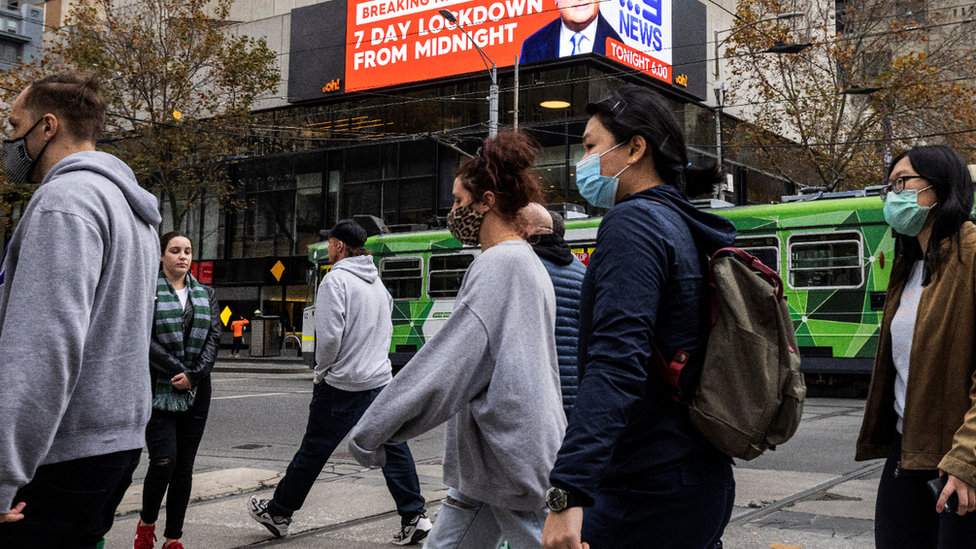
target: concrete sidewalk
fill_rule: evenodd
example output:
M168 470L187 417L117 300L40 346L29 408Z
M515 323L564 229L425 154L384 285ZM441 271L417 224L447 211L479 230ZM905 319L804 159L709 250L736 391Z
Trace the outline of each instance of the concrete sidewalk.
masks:
M306 373L310 371L302 356L297 355L295 351L284 350L282 355L270 357L251 357L247 355L248 349L243 350L239 358L232 358L228 349L221 349L218 353L218 357L214 367L214 372L247 373L276 374L291 374Z
M258 469L234 469L195 475L193 502L187 514L182 543L188 548L228 549L258 545L318 548L336 547L374 549L390 547L390 540L399 527L399 519L380 470L369 470L340 457L329 461L335 472L323 474L309 495L301 511L296 514L288 537L277 540L249 517L245 505L252 492L269 499L282 473ZM877 478L854 479L838 483L839 477L821 473L756 470L736 468L737 487L736 508L724 538L726 549L773 547L779 549L795 548L852 549L873 546L873 517ZM120 507L115 526L107 537L106 547L110 549L131 547L141 495L141 486L133 485ZM417 468L431 518L446 492L440 464L418 463ZM781 506L776 503L810 490L803 499ZM165 509L159 519L157 532L160 537L165 519ZM770 513L751 520L747 516L763 510Z
M186 548L224 549L257 546L287 546L293 548L389 548L392 537L399 528L399 521L381 471L362 467L351 458L343 441L323 471L301 510L294 517L289 536L278 541L249 517L245 504L253 492L268 499L285 471L261 468L261 463L242 462L243 467L208 471L194 475L194 484L182 541ZM848 473L811 472L811 462L804 463L772 460L773 468L762 469L748 463L734 468L737 487L734 514L723 538L727 549L796 549L800 548L847 549L873 547L874 503L882 461L869 462ZM295 357L251 358L219 358L215 371L309 375L309 369ZM142 481L134 481L121 505L115 526L107 537L107 549L131 548L141 501ZM431 519L445 494L439 454L416 463ZM852 418L832 413L825 407L809 406L800 429L809 433L833 436L825 427L827 421L837 425ZM794 442L799 447L808 444L820 446L830 456L849 445L845 440L826 448L817 436L806 435L808 440ZM157 534L161 539L166 514L164 509L158 522Z
M314 535L334 534L342 538L351 535L348 530L370 525L370 535L359 535L353 547L386 547L399 528L399 518L381 472L340 461L335 464L338 474L325 473L313 488L302 509L295 515L288 538L274 540L266 529L252 520L248 514L246 504L252 492L269 499L282 473L257 469L235 469L195 475L191 506L188 510L181 542L189 549L201 548L218 549L244 547L266 542L304 548ZM106 538L106 549L131 547L138 516L142 487L133 485L129 490L119 509L115 525ZM439 502L447 491L441 482L441 466L417 463L423 494L429 503ZM157 535L161 540L165 516L165 508L157 521ZM343 546L351 547L347 539Z

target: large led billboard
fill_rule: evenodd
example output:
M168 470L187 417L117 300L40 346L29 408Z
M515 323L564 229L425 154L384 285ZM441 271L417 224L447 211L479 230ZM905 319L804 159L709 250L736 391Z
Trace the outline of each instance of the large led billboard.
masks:
M500 67L512 66L526 44L526 56L532 62L573 54L573 36L579 31L581 43L591 39L591 44L581 44L574 49L611 53L611 57L670 83L671 32L670 25L670 0L558 0L347 0L345 90L353 91L484 70L485 66L471 39L438 12L442 9L450 10L477 45ZM587 38L586 20L574 25L573 19L579 12L588 20L594 36ZM567 38L568 47L560 47L561 34ZM563 10L557 10L555 4L562 4ZM571 25L580 31L569 30Z
M704 64L704 7L696 0L345 0L335 0L292 11L292 44L288 98L294 101L345 92L368 90L486 70L475 44L500 68L511 67L518 60L524 64L588 53L597 53L667 84L688 85L683 70L674 71L676 46L673 42L673 2L695 21L684 21L677 41L688 44L687 35L701 43L694 50ZM446 20L440 10L449 10L459 23ZM677 57L688 57L687 49L678 44Z

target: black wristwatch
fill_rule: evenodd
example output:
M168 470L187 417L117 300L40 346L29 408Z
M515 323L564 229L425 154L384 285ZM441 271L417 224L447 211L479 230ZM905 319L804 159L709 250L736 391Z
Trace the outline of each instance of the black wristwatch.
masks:
M546 494L546 503L549 509L553 512L558 513L568 508L581 506L580 499L570 492L556 487L550 487Z

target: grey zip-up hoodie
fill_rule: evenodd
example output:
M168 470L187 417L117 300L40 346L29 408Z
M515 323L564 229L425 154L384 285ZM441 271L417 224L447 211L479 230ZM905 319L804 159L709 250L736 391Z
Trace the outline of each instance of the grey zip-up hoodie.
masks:
M31 200L5 252L0 283L0 417L5 422L0 431L0 510L10 510L17 490L31 480L38 466L143 447L150 406L149 346L157 270L160 256L158 237L153 226L161 222L156 197L139 187L129 167L113 156L98 152L80 152L66 157L52 168Z
M371 256L359 256L338 260L320 284L316 299L315 321L316 335L316 363L314 384L324 382L338 389L353 392L371 390L388 384L392 378L389 356L392 334L392 297L378 276L378 272Z
M447 421L443 467L444 483L481 502L507 509L533 512L542 508L551 470L565 430L566 418L562 408L554 330L556 305L553 286L543 264L524 241L503 242L482 253L468 268L450 318L377 397L350 434L349 450L363 465L378 466L385 464L383 444L402 443Z

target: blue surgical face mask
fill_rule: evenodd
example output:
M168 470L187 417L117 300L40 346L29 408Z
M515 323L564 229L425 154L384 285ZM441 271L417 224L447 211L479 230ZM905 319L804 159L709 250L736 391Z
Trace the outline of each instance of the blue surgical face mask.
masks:
M601 175L600 157L625 144L621 143L600 154L592 154L579 161L576 166L576 181L579 192L589 203L596 207L610 209L615 203L616 192L619 182L618 176L631 166L629 165L612 177Z
M898 193L888 193L883 210L886 222L898 233L912 238L918 235L925 223L931 207L922 207L918 205L918 193L930 189L931 185L921 190L905 189Z

